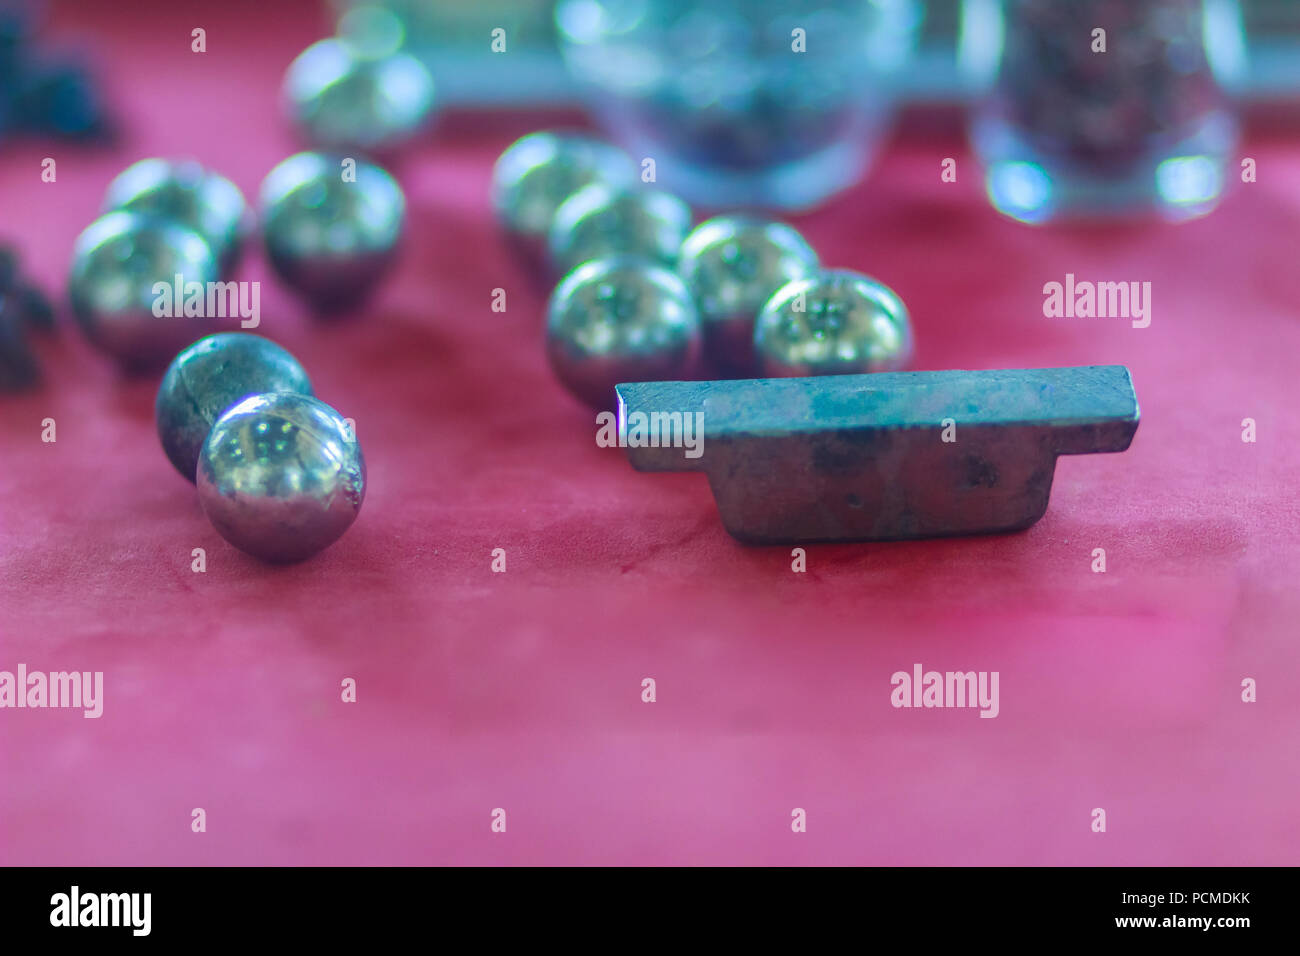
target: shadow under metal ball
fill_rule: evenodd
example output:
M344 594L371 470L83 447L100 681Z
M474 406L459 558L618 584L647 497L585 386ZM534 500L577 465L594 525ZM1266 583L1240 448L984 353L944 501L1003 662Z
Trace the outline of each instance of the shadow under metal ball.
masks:
M222 333L203 338L178 354L165 373L155 403L156 426L163 448L172 464L188 480L194 483L201 449L215 422L223 412L245 398L261 393L290 392L311 396L313 392L308 376L294 357L286 350L269 340L250 333Z
M216 422L202 449L196 480L201 507L218 532L236 548L269 562L290 562L306 559L332 544L351 526L362 506L366 489L366 471L361 449L347 422L334 409L310 396L284 392L251 396L226 411Z
M562 203L555 214L549 236L548 246L552 267L561 276L583 262L624 254L637 255L670 269L675 266L682 243L691 228L691 210L687 204L672 194L649 188L619 188L606 183L593 183L579 190Z
M83 231L74 244L68 293L74 317L92 345L110 355L128 369L143 369L163 364L190 342L221 327L220 320L176 315L172 288L179 274L183 289L190 283L212 283L219 279L218 264L210 246L197 232L172 222L117 210L98 219ZM160 302L171 315L157 315L154 309Z
M754 346L764 375L770 377L865 373L898 370L906 366L912 356L912 335L908 313L902 301L891 289L869 276L846 270L829 270L812 277L792 281L777 292L760 313L754 332Z
M583 187L600 181L617 187L631 187L638 182L635 165L629 156L610 144L582 135L540 131L522 137L504 151L494 165L491 187L492 204L497 218L519 249L537 265L547 263L547 241L556 212L562 203Z
M252 217L242 194L232 182L191 160L175 161L151 157L129 166L110 183L104 200L104 212L120 210L168 219L196 231L208 241L218 258L222 275L229 275L237 265L244 241L252 229Z
M433 77L418 59L404 52L368 50L344 39L325 39L310 46L292 62L285 77L284 94L290 114L310 142L323 148L380 151L395 148L428 129L433 115L435 94Z
M383 169L371 163L305 151L283 161L270 172L262 184L260 200L263 237L271 265L280 278L306 299L317 312L326 313L347 310L364 300L394 265L405 218L405 198L396 181Z
M700 326L697 312L688 290L676 274L635 257L623 256L583 263L571 272L555 289L549 301L546 335L547 354L555 374L570 392L596 409L612 409L615 403L614 386L620 383L682 379L693 374L700 350Z
M732 371L749 372L754 370L753 338L755 318L771 296L787 282L815 273L819 264L817 254L794 228L781 222L739 215L726 215L707 220L696 227L684 241L677 269L695 298L703 327L706 356L721 367Z

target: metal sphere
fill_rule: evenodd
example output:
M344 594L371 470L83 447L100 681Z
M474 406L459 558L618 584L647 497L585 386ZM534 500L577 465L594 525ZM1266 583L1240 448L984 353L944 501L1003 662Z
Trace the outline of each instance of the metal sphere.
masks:
M312 144L325 148L382 151L408 142L428 128L434 111L434 80L426 67L414 57L401 51L371 55L353 43L340 39L325 39L310 46L292 62L285 77L284 94L290 114Z
M598 182L627 187L637 182L635 165L627 155L613 146L585 136L542 131L524 136L505 150L494 165L491 188L492 202L497 218L525 253L540 260L545 256L547 238L557 209L566 199L585 186Z
M156 398L155 415L158 434L167 457L187 480L194 482L201 449L215 422L224 411L251 395L276 392L292 392L309 396L313 394L308 376L296 359L286 350L269 340L250 333L221 333L203 338L178 354L165 373Z
M676 274L637 258L625 256L583 263L567 275L554 291L549 302L546 335L547 354L555 374L570 392L595 408L613 408L615 385L626 382L672 380L690 376L700 353L700 327L697 311L687 289Z
M104 212L119 210L167 219L196 231L208 241L218 258L222 274L227 276L238 263L244 240L252 228L252 217L242 194L232 182L191 160L175 161L151 157L129 166L110 183L104 201Z
M351 526L362 506L367 485L363 454L347 422L332 408L310 396L283 392L248 397L221 415L204 443L197 471L198 496L204 511L222 537L239 549L269 562L292 562L310 557L333 543Z
M583 262L623 254L637 255L668 268L675 267L680 247L691 227L691 210L687 204L672 194L652 189L622 188L605 183L594 183L580 189L561 204L555 214L549 235L548 246L552 266L560 276Z
M262 184L260 199L263 236L270 261L277 274L320 312L344 310L358 304L369 294L394 264L405 217L405 200L399 185L384 169L367 162L306 151L290 157L274 168Z
M912 335L908 313L902 301L891 289L871 277L847 270L829 270L812 277L792 281L778 291L760 313L754 332L754 345L764 376L803 376L891 371L904 367L912 356Z
M728 215L709 219L695 228L682 245L678 270L694 296L700 312L707 358L730 370L749 371L754 367L753 340L755 316L773 294L788 282L814 273L818 267L818 255L796 230L781 222L743 216Z
M189 343L221 326L218 320L171 314L157 315L155 307L162 304L170 314L171 288L179 274L183 287L193 282L205 284L219 280L218 264L210 246L197 232L165 220L117 210L100 218L83 231L75 242L69 284L69 294L73 315L92 345L117 359L126 368L144 368L163 364Z

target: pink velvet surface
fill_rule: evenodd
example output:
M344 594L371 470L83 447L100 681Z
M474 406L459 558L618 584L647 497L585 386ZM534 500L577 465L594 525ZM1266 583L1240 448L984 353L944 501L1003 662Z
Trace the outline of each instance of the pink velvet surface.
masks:
M982 538L808 547L806 573L793 573L790 549L742 547L723 531L703 477L633 473L618 450L596 448L594 419L555 384L540 346L544 290L510 254L489 216L490 164L509 141L548 120L513 115L448 122L393 167L410 199L409 238L399 270L362 314L325 325L311 319L252 249L238 278L262 281L262 328L301 358L323 399L356 421L371 480L362 516L340 543L303 565L269 568L223 543L158 448L151 412L157 377L125 379L68 326L41 353L48 379L41 391L0 401L0 669L103 671L103 717L65 710L0 710L0 864L1294 864L1300 855L1297 632L1300 321L1300 144L1284 135L1251 135L1241 150L1260 170L1210 217L1182 226L1032 229L1000 219L983 201L977 167L958 138L898 137L866 181L819 211L793 219L831 265L865 270L896 288L914 314L918 369L1127 364L1142 407L1142 424L1128 453L1061 459L1047 516L1025 533ZM329 29L318 6L238 4L56 4L47 42L88 41L125 128L116 145L95 150L32 142L0 144L0 240L17 243L33 276L61 292L75 235L94 217L109 179L132 160L151 155L193 155L253 195L270 167L298 147L278 108L277 85L292 56ZM1152 282L1152 323L1044 317L1043 283L1078 278ZM925 669L998 671L1001 712L891 707L892 673ZM208 30L208 53L190 53L192 27ZM940 182L940 161L957 158L957 183ZM57 183L40 181L43 157L57 158ZM206 549L207 573L191 572L191 550ZM57 420L57 443L40 441L44 418ZM507 312L491 311L493 289L507 289ZM1258 702L1241 701L1243 679L1257 681ZM1259 440L1242 442L1242 419L1255 419ZM793 809L807 811L807 833L791 831ZM1106 809L1107 832L1092 832L1093 808ZM495 548L506 549L507 573L490 570ZM356 680L357 702L341 701L343 679ZM207 832L191 832L193 809L206 811ZM656 703L641 700L645 677L657 681ZM1106 573L1093 572L1093 549L1106 549ZM506 833L491 832L495 809L506 810Z

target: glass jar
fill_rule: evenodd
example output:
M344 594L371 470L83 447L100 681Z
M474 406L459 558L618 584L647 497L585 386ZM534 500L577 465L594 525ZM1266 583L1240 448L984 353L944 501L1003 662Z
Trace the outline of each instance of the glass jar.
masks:
M972 112L970 131L973 147L984 165L986 192L996 209L1020 221L1039 222L1058 217L1091 218L1156 213L1175 220L1202 215L1215 207L1227 184L1240 129L1224 89L1244 61L1237 0L966 0L962 36L962 63L986 88Z
M897 79L914 48L921 7L913 0L559 0L555 14L563 54L572 72L584 85L597 116L636 160L654 159L656 181L696 203L712 206L811 207L863 175L887 126L897 94Z

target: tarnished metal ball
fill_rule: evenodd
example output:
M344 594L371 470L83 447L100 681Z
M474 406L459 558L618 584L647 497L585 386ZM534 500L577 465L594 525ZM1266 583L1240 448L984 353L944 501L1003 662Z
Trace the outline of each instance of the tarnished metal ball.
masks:
M226 410L251 395L278 392L292 392L309 396L313 394L308 376L296 359L286 350L269 340L250 333L222 333L205 337L179 353L168 368L160 385L155 404L156 427L165 453L175 467L187 480L194 482L201 449L215 422Z
M695 297L703 326L706 356L728 370L749 371L754 367L753 343L754 323L759 311L774 293L789 281L815 273L819 266L817 254L796 230L784 223L746 216L728 215L707 220L695 228L682 244L678 271Z
M546 334L547 354L555 374L572 394L598 409L614 408L614 386L620 383L680 379L692 374L700 352L700 326L697 312L688 290L676 274L638 258L624 256L584 263L568 274L555 289L549 301Z
M555 213L547 244L553 269L561 276L583 262L622 254L637 255L668 268L675 267L680 247L691 227L691 210L687 204L672 194L652 189L615 187L607 183L593 183L579 190L561 204Z
M229 180L206 169L196 161L149 158L129 166L110 183L104 201L104 212L121 210L168 219L194 230L206 239L217 256L223 275L228 275L238 263L243 243L253 226L251 213L240 190Z
M313 397L287 392L250 396L225 412L214 425L203 446L197 470L198 496L203 509L219 533L235 547L269 562L292 562L310 557L333 543L351 526L362 506L366 489L366 471L361 449L347 421L336 411Z
M311 143L326 149L388 150L409 141L427 129L433 117L435 96L433 79L427 68L412 55L392 50L365 49L348 40L330 38L311 45L293 61L285 76L284 93L289 113Z
M523 251L540 262L545 260L547 240L555 214L561 204L580 189L592 183L603 182L615 186L629 187L637 181L635 165L625 153L608 144L585 136L542 131L524 136L505 150L496 162L492 175L491 196L497 218Z
M272 170L262 184L260 200L263 237L270 261L277 274L320 313L350 309L367 297L394 264L405 220L405 198L395 179L379 166L356 159L304 151L285 160Z
M804 376L892 371L905 367L912 355L912 335L908 313L902 301L891 289L871 277L847 270L829 270L809 278L792 281L778 291L760 313L754 332L754 345L764 376Z
M195 231L166 220L117 210L98 219L83 231L74 244L68 294L74 317L92 345L132 369L154 367L163 364L190 342L221 327L219 320L177 314L174 291L177 275L183 291L192 283L206 284L219 280L218 263L208 242Z

